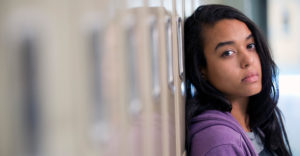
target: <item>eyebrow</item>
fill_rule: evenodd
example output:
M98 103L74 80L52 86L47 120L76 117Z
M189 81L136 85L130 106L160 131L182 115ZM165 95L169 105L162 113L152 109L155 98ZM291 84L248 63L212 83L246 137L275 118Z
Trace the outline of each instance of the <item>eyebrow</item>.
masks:
M219 42L215 48L215 51L219 48L226 45L230 45L234 44L234 41L226 41L224 42ZM251 34L247 36L246 39L247 40L253 37L253 35Z

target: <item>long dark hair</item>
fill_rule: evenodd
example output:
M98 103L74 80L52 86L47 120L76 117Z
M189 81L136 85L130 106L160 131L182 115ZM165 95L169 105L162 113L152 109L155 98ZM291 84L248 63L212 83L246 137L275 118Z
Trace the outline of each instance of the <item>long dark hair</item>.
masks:
M256 45L257 52L260 58L262 73L262 91L256 95L250 97L247 111L250 118L250 129L260 129L263 133L259 133L266 147L270 150L281 156L285 156L292 155L287 136L282 119L282 115L277 106L278 98L277 71L277 67L272 58L270 52L268 45L263 35L254 23L242 13L236 9L228 6L220 5L204 5L197 8L193 14L185 20L184 30L185 56L185 62L187 86L186 119L186 131L188 134L188 129L192 118L206 110L218 110L224 112L230 112L232 108L231 105L224 95L208 82L201 74L201 69L206 68L206 60L204 54L204 50L202 31L204 26L212 26L221 19L235 19L245 23L253 35ZM186 142L187 149L189 154L190 140L189 135L187 135ZM194 86L196 91L193 95L189 90L191 86L190 83Z

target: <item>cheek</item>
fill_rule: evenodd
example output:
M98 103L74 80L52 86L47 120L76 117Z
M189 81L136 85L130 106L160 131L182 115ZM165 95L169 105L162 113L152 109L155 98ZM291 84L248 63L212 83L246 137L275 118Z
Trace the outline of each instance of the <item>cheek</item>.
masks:
M260 74L262 73L261 70L261 63L259 55L256 53L255 56L255 63L254 63L256 67L256 68Z
M235 73L232 67L232 65L224 64L216 62L212 64L209 64L207 67L207 77L210 82L216 87L218 88L218 85L224 85L224 83L229 83L234 78L231 76L236 75L233 73Z

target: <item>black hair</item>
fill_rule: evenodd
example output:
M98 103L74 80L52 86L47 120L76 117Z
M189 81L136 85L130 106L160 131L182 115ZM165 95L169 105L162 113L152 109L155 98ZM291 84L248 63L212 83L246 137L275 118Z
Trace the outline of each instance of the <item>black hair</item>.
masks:
M191 119L197 115L207 110L218 110L224 112L231 112L232 107L229 101L225 98L223 94L208 82L201 74L201 69L206 68L206 60L204 54L204 49L202 31L204 27L212 26L217 22L223 19L235 19L245 23L252 34L256 45L256 49L260 59L262 72L262 88L261 92L255 95L251 96L249 102L247 110L250 119L249 123L251 129L260 129L263 133L261 136L266 148L281 156L287 156L292 154L287 136L282 119L282 115L277 106L278 98L277 71L277 67L273 60L266 40L264 36L254 23L242 13L236 9L229 6L214 4L210 5L203 5L197 8L193 14L185 20L184 31L186 80L187 84L186 117L186 132L188 133ZM187 133L186 142L186 147L189 155L190 141L189 136ZM195 87L196 92L193 94L189 91L191 84Z

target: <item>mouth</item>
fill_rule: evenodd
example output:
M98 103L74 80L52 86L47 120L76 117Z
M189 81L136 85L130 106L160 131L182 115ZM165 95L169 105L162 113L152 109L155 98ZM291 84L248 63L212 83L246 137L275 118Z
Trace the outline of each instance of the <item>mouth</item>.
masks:
M242 81L242 82L249 83L253 83L259 80L257 79L259 78L257 73L250 73L246 75L247 76L243 78Z

